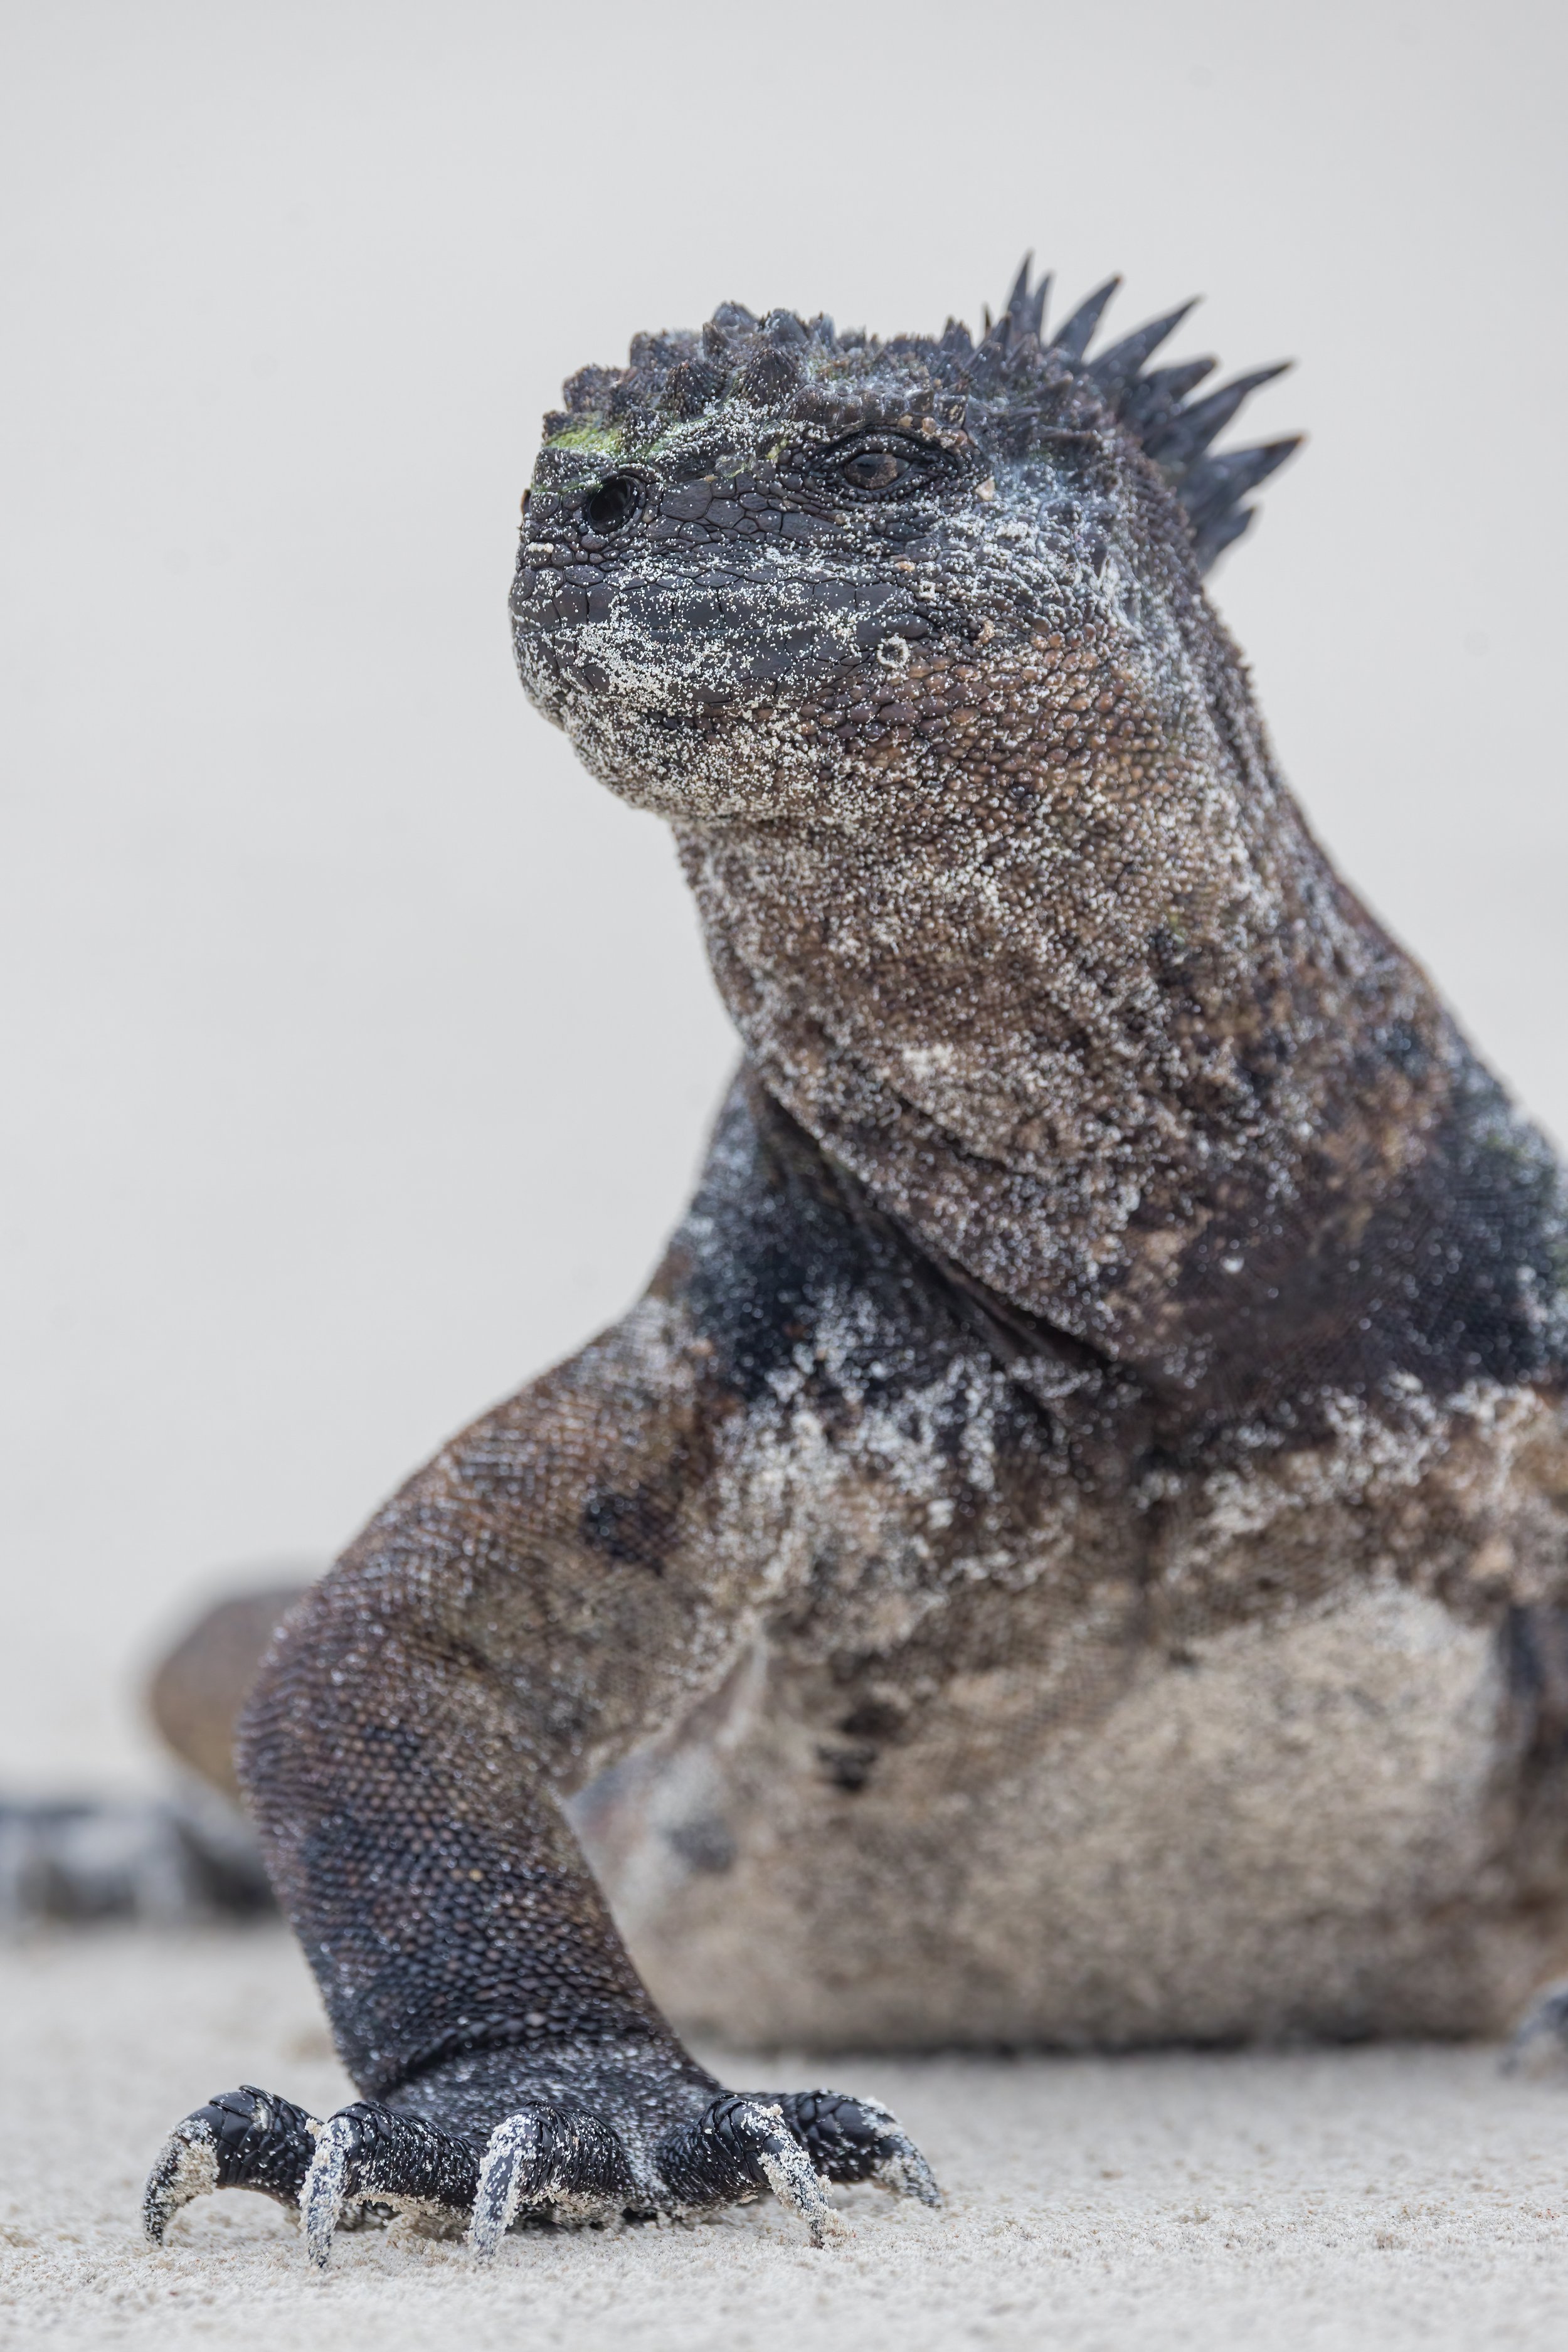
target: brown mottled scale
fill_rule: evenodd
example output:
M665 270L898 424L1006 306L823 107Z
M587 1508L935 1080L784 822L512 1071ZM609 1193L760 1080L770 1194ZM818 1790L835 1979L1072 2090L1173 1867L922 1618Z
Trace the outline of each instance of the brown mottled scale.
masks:
M1562 1427L1563 1224L1557 1162L1473 1056L1421 973L1329 866L1280 780L1239 660L1200 583L1284 445L1220 456L1142 347L1085 359L1086 327L1047 344L1027 285L986 337L878 342L726 305L699 337L645 338L627 371L585 370L548 431L526 510L513 613L523 683L601 782L671 822L745 1058L694 1204L648 1294L618 1326L450 1444L375 1520L282 1636L249 1714L243 1771L277 1876L361 2085L410 2100L479 2053L517 2089L681 2022L756 2043L1089 2042L1279 2033L1495 2031L1568 1955L1568 1452Z

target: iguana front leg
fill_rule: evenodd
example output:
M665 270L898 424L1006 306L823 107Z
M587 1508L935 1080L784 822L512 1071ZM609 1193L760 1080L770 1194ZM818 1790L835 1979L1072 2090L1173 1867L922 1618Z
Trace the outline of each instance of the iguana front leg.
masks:
M364 2097L321 2125L254 2091L213 2102L175 2132L149 2184L148 2224L155 2236L185 2197L225 2185L278 2189L299 2168L300 2129L315 2141L298 2194L312 2253L323 2263L341 2216L368 2203L468 2220L481 2253L519 2214L675 2211L776 2192L820 2240L834 2224L821 2181L874 2178L931 2200L936 2192L919 2154L883 2110L829 2093L755 2098L731 2094L686 2053L640 1982L557 1802L712 1686L771 1598L767 1548L713 1541L725 1438L737 1409L679 1304L650 1298L605 1339L460 1436L395 1499L285 1628L258 1681L242 1732L242 1770L278 1890L317 1974L341 2055Z

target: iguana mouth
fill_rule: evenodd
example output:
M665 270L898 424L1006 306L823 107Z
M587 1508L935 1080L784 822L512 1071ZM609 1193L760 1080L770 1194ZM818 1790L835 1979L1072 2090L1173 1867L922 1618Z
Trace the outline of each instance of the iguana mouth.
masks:
M676 570L649 548L587 583L556 568L521 562L512 599L518 660L526 681L548 677L557 694L614 697L634 709L681 715L746 708L761 691L805 692L879 658L882 669L902 667L909 646L931 635L931 625L906 591L847 572L796 570L786 558Z

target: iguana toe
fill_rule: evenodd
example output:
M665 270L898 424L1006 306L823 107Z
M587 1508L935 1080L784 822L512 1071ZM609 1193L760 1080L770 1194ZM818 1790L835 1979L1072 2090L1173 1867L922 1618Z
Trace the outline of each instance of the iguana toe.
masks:
M299 2201L310 2255L318 2267L326 2267L336 2231L355 2207L368 2203L390 2208L394 2215L410 2215L433 2234L457 2234L471 2211L479 2184L480 2157L472 2141L407 2112L370 2100L339 2109L321 2128L310 2168L300 2191Z
M314 2154L318 2121L300 2106L248 2084L216 2096L179 2124L165 2143L148 2178L142 2205L143 2228L151 2242L162 2244L169 2221L181 2208L197 2197L226 2187L255 2189L294 2210Z

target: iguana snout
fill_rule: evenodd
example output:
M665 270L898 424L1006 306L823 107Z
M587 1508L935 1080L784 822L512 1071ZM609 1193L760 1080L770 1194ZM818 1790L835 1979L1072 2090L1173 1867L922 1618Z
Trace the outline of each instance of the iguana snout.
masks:
M840 782L846 738L889 732L876 722L918 649L968 648L976 635L969 603L943 588L947 538L973 509L984 518L978 469L952 449L916 434L837 434L747 412L730 416L725 448L690 430L595 447L545 446L527 506L511 602L519 671L531 698L566 731L592 771L625 796L669 813L743 815L818 807L824 786Z
M524 561L520 563L512 604L525 677L540 700L568 691L622 699L641 710L689 719L752 706L770 692L813 693L875 663L896 670L907 666L910 646L932 634L910 591L847 569L830 572L792 560L790 552L741 549L683 564L645 533L642 543L592 584Z

